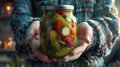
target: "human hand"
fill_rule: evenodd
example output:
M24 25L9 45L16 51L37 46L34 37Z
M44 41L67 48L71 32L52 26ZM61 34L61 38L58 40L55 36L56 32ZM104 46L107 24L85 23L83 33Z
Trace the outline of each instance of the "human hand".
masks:
M50 60L47 55L43 53L40 49L40 41L39 37L40 33L39 32L40 28L39 30L40 26L40 22L38 21L34 21L31 25L27 31L26 35L27 33L26 40L27 44L28 43L31 48L34 55L40 60L44 62L50 62Z
M91 44L91 43L93 36L93 30L91 26L86 22L81 22L83 23L78 24L77 30L77 34L78 40L84 40L86 43ZM82 43L79 43L80 42L82 41L78 41L78 42L79 45Z
M78 35L78 44L79 46L74 49L71 54L68 55L63 58L53 58L53 61L56 62L65 62L72 61L78 59L85 50L90 44L92 40L91 41L93 34L92 28L87 24L89 23L84 22L79 24L78 23L77 35L78 33L77 37Z

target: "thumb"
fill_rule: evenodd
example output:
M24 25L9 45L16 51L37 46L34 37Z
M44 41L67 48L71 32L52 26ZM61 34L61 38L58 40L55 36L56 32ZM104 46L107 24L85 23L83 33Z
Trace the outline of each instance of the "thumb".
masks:
M35 34L37 34L38 31L39 33L38 29L39 31L40 22L38 21L34 21L28 29L27 28L26 35L26 40L28 40L28 41L32 39L33 38Z
M87 25L86 28L85 39L84 39L86 43L90 44L92 40L93 36L93 30L91 26Z
M83 39L86 43L90 44L91 42L91 40L93 36L93 30L91 26L86 22L81 22L83 23L78 24L78 36L79 34L78 38Z

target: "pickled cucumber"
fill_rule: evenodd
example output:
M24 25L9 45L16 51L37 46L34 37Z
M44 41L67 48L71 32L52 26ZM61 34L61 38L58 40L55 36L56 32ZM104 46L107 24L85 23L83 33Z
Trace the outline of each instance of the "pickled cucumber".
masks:
M58 42L57 36L58 36L56 32L57 31L52 31L54 30L50 31L50 36L51 48L55 50L59 50L60 48L60 44Z
M57 51L55 56L58 57L63 57L67 55L72 52L73 48L71 47L64 47L66 48L62 48L58 51Z
M70 33L70 29L68 27L64 27L62 30L62 35L64 36L68 36Z

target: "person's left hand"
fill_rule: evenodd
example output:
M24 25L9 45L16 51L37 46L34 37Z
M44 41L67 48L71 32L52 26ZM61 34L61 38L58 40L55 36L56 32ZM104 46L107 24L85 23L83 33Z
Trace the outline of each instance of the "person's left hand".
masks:
M33 54L35 56L41 61L46 62L51 62L50 58L44 53L42 51L40 47L40 38L39 40L40 36L40 21L33 21L33 23L31 25L28 29L26 33L26 42L30 47Z
M78 35L78 44L79 46L74 49L71 54L68 55L62 58L53 58L53 61L56 62L65 62L72 61L78 59L88 46L90 45L93 34L93 30L92 29L88 24L89 23L84 22L79 24L78 23L77 35L78 33L77 37Z

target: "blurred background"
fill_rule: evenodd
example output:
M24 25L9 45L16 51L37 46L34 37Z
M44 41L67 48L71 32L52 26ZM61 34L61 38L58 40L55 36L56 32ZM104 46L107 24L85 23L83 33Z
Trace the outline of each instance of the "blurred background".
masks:
M16 0L0 0L0 67L25 67L25 63L24 59L21 59L16 55L15 46L14 36L10 26L10 15L14 7L15 3L14 1ZM115 45L112 52L110 56L106 57L105 56L105 61L107 65L108 63L108 67L120 67L120 41L119 39L116 45ZM116 5L119 11L118 12L120 13L120 0L116 0ZM120 16L120 14L118 15Z

